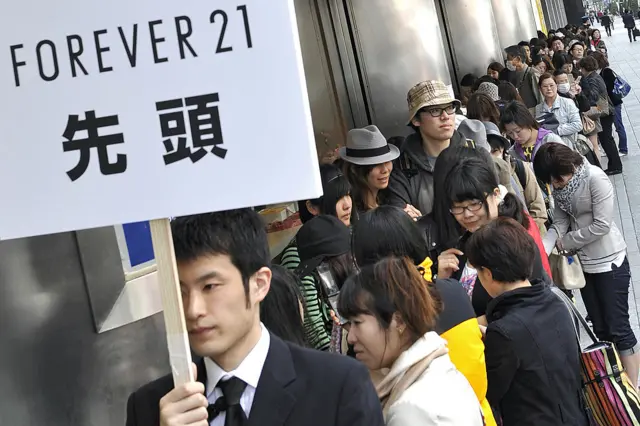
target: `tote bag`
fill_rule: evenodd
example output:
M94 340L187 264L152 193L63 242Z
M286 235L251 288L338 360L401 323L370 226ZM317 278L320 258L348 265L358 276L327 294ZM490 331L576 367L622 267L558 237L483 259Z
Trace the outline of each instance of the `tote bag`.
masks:
M549 261L554 283L559 287L565 290L574 290L584 288L586 284L586 282L578 256L565 256L558 253L557 249L554 248L549 257Z
M581 372L583 392L586 412L591 426L640 426L640 399L623 368L617 351L612 343L599 341L570 299L556 287L552 287L552 291L562 300L574 319L576 335L580 344L580 325L584 329L592 343L581 351Z
M626 97L630 92L631 91L631 87L628 82L618 75L617 74L615 75L614 86L612 92L617 95L618 95L622 98Z

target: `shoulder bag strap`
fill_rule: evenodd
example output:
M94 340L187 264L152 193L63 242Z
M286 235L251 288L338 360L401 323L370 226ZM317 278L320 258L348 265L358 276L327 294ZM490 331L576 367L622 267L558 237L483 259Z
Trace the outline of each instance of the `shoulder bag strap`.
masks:
M565 304L565 306L569 311L571 315L572 319L577 319L580 324L594 344L599 342L597 337L593 332L586 321L582 316L573 303L560 289L555 286L552 286L551 289L554 294ZM578 342L580 342L580 331L578 326L574 321L574 326Z

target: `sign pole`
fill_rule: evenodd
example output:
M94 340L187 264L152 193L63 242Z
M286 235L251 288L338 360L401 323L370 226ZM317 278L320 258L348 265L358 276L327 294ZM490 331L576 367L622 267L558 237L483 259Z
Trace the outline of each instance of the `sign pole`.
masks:
M173 242L169 219L150 220L150 227L155 255L157 263L159 287L161 293L168 349L173 378L175 387L195 380L191 366L191 355L186 328Z

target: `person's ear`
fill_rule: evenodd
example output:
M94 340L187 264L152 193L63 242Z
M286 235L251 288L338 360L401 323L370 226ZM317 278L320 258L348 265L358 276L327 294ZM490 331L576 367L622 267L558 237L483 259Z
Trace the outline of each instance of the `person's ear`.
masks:
M391 328L395 328L402 337L406 332L407 326L404 320L401 315L397 312L393 314L391 324Z
M314 216L318 216L320 213L319 209L315 206L308 200L307 200L305 204L307 209L311 215L312 214Z
M250 280L250 287L249 291L251 292L252 300L259 303L263 301L270 289L270 285L272 277L272 271L267 267L262 267L254 274Z
M416 127L420 127L421 123L419 118L419 114L415 114L417 115L413 117L411 121L412 125Z

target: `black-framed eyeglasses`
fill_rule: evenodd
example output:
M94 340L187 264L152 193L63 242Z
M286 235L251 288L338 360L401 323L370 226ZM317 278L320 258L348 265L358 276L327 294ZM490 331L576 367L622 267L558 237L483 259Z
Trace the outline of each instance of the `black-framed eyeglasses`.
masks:
M480 210L483 206L484 205L483 201L478 200L466 206L457 206L451 207L449 211L454 215L459 215L463 214L466 209L470 212L476 212Z
M443 107L430 107L424 108L423 107L422 112L430 114L432 117L436 118L442 116L443 112L447 114L447 115L451 115L455 113L456 109L455 105L451 104Z

